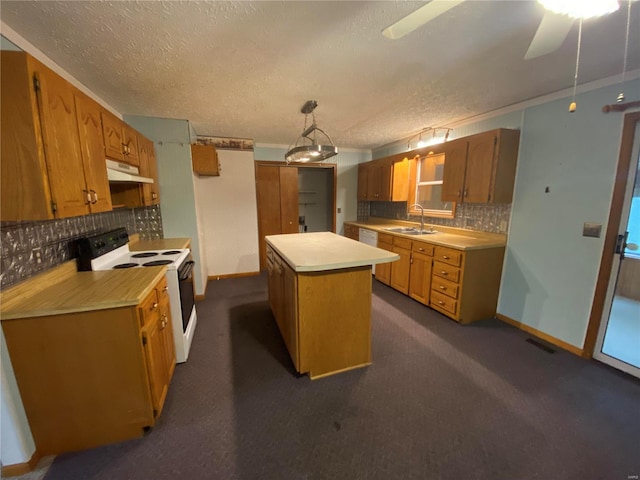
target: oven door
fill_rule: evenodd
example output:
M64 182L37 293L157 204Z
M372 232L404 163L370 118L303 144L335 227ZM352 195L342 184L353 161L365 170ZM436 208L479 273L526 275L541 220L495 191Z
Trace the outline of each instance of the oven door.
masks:
M184 263L177 270L180 295L181 310L182 316L183 332L186 332L188 323L194 306L193 266L194 268L195 263L192 259L191 255L189 255Z

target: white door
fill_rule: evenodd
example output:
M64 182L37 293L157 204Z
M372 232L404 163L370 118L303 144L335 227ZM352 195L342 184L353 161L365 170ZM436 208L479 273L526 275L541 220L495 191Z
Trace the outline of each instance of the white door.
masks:
M610 277L605 306L593 356L600 361L640 378L640 203L640 170L638 166L640 159L640 121L636 126L631 160L620 224L620 229Z

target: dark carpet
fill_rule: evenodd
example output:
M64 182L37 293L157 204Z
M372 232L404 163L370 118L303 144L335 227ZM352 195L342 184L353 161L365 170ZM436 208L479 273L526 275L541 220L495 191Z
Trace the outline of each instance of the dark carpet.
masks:
M160 422L144 438L55 458L46 480L99 479L486 479L629 479L640 474L640 382L594 361L587 361L560 350L552 354L526 341L527 334L493 319L463 327L374 280L372 363L369 367L314 381L296 375L268 306L265 275L209 282L206 300L197 304L199 321L189 361L177 366Z

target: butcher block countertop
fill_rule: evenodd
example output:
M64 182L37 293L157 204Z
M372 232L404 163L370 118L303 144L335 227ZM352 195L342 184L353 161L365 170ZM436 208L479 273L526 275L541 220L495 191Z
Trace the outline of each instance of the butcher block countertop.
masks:
M400 233L390 232L384 229L389 228L407 226L420 228L420 224L418 223L378 218L371 218L367 221L352 221L343 223L383 233L403 237L426 242L433 244L461 250L471 250L493 248L506 246L507 240L507 235L475 231L437 225L433 225L433 229L438 233L418 235L409 235ZM425 221L425 230L429 230L432 225Z
M136 306L146 297L156 284L165 274L166 270L164 266L116 270L80 272L75 271L75 261L70 261L52 270L58 269L59 275L55 278L55 272L46 272L40 276L34 277L2 293L1 321L23 318L82 312L96 310Z
M267 243L273 247L291 267L295 272L314 272L341 269L396 261L400 258L397 254L373 247L330 232L315 232L311 233L273 235L265 237Z
M131 251L140 251L161 250L184 249L190 248L190 238L173 238L159 239L145 240L139 239L138 234L135 234L130 237L129 247Z

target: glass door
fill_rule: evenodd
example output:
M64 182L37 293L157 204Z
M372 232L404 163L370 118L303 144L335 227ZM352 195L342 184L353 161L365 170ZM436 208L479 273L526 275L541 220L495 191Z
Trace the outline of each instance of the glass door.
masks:
M636 126L631 162L618 236L603 316L593 357L600 361L640 378L640 210L640 152L640 121Z

